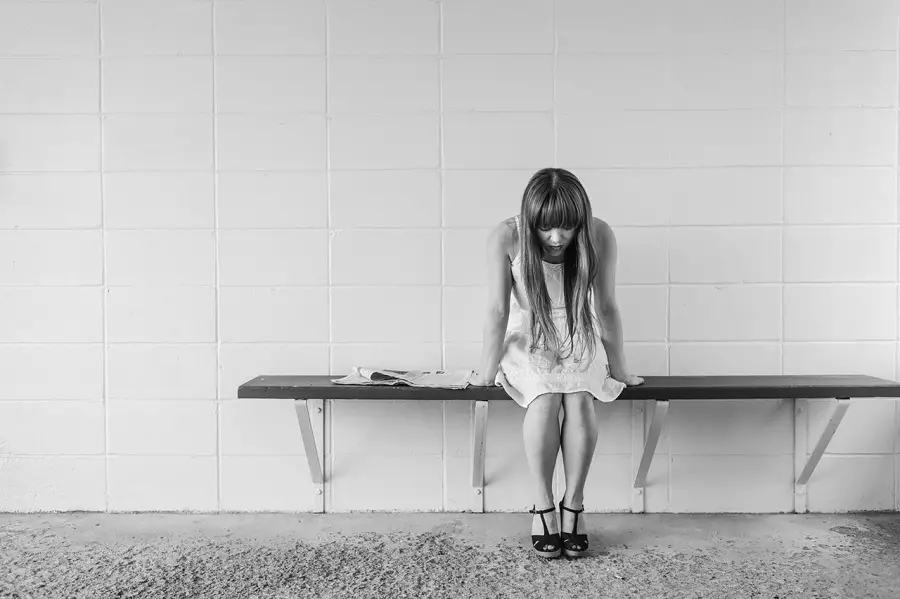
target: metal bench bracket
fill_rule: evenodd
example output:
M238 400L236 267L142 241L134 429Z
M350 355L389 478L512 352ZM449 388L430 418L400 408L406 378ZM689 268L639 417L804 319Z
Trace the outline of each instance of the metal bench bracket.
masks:
M669 407L669 400L653 400L654 408L650 428L647 434L642 456L634 482L633 487L636 489L644 487L651 462L666 419Z
M486 444L486 432L489 402L485 400L476 400L474 403L474 415L472 441L472 484L474 493L482 497L481 503L483 507L483 496Z
M310 478L313 484L314 493L320 498L318 507L320 511L324 512L324 486L323 465L318 450L309 410L314 409L316 413L315 421L321 430L324 422L322 400L294 399L294 405L296 414L299 425L310 474Z
M807 486L810 478L842 420L850 404L850 398L837 398L837 402L830 416L827 424L795 482L795 513L807 513ZM796 409L797 420L796 429L802 433L797 436L797 442L795 446L795 470L806 455L806 436L805 432L807 420L800 418L805 409L799 405Z

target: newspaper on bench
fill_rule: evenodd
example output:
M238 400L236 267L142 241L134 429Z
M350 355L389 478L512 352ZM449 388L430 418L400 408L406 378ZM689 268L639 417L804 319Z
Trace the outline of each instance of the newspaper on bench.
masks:
M463 389L469 386L469 378L473 375L473 370L439 371L399 370L370 368L354 366L351 373L345 377L333 380L334 384L363 385L402 385L420 387Z

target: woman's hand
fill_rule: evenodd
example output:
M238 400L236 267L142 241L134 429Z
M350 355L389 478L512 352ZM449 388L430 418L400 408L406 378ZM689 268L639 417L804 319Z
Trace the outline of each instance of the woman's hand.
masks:
M481 387L495 386L495 383L493 379L489 380L484 378L481 374L474 370L473 373L470 377L468 381L470 385L475 386L483 386Z
M614 372L612 378L626 384L626 386L636 386L641 384L645 381L643 378L636 375L630 374L617 375Z

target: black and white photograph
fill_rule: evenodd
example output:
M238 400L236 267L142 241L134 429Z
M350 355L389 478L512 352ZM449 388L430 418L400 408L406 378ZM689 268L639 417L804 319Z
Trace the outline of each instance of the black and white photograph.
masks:
M900 579L900 0L0 0L0 599L899 599Z

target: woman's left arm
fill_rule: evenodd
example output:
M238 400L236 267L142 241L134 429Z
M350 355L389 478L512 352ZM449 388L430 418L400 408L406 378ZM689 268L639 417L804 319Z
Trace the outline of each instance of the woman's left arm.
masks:
M612 378L631 386L641 384L643 379L630 373L626 362L621 317L615 295L617 252L616 238L610 226L599 219L595 219L595 232L596 250L599 268L593 283L594 302L601 329L601 339L607 354Z

